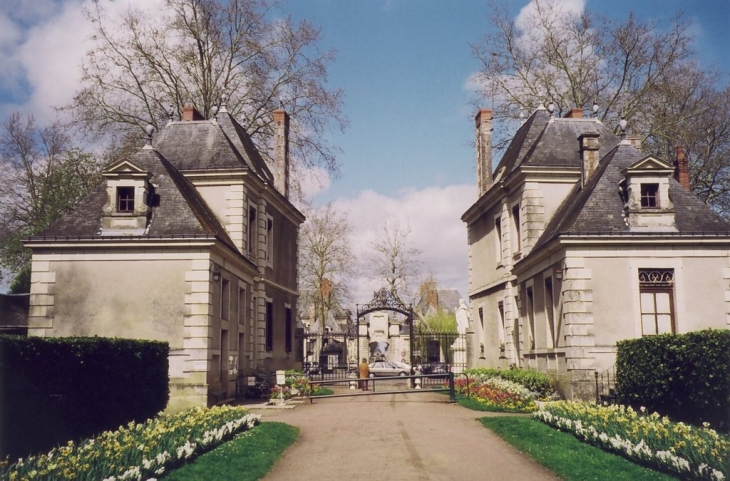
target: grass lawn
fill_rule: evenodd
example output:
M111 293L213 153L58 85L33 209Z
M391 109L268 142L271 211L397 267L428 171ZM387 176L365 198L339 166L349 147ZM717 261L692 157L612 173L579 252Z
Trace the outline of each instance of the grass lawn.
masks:
M484 425L520 451L526 454L538 463L557 474L562 479L567 481L610 480L673 480L677 478L638 465L621 457L604 451L596 447L583 443L570 434L559 431L531 418L505 416L484 418L478 420Z
M200 456L192 462L172 471L165 476L163 480L180 481L244 481L261 479L270 471L274 464L281 456L284 450L294 442L299 435L299 429L282 423L272 422L264 422L251 430L243 433L232 440Z
M331 395L335 392L331 389L326 387L322 387L315 393L311 395L314 396L318 396Z

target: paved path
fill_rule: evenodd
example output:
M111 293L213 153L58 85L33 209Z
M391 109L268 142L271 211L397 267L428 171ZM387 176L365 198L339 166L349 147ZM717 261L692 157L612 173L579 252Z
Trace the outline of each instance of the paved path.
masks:
M478 423L475 419L491 414L472 411L447 402L447 396L431 393L319 399L313 405L303 404L289 410L251 410L262 415L262 420L283 422L300 428L300 438L284 454L279 462L265 479L270 481L287 480L319 481L336 480L393 480L397 481L426 480L528 480L533 481L558 479L551 473L533 462Z

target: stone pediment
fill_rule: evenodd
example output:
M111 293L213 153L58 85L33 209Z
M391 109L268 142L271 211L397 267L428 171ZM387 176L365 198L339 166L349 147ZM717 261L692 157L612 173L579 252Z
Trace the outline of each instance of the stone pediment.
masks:
M622 171L623 176L636 175L651 175L655 176L670 175L674 173L674 167L662 160L652 155L647 155Z
M117 177L121 176L130 177L146 177L150 174L146 170L140 167L130 160L123 159L113 164L104 170L101 174L105 177Z

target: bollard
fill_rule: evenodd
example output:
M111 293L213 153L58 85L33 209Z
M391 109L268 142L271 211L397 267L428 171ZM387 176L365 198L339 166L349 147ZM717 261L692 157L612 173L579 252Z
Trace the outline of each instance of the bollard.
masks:
M284 404L284 389L286 382L285 370L276 370L276 382L279 387L279 404Z

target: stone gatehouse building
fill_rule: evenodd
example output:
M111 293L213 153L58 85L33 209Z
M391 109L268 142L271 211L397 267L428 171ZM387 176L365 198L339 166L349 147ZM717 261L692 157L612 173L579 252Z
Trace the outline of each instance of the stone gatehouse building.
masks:
M642 153L637 139L618 138L610 128L594 118L584 118L581 109L572 109L565 118L557 118L541 107L520 127L496 168L492 170L491 145L492 111L484 109L476 115L478 199L461 217L468 227L470 274L470 299L476 342L485 345L484 360L471 353L470 365L533 368L552 375L561 394L569 399L594 398L594 373L607 371L614 363L616 341L663 333L680 333L707 328L727 328L730 317L730 225L689 192L689 167L680 146L673 162Z
M32 277L28 334L38 336L103 336L167 341L170 346L170 411L197 405L209 405L236 397L245 376L260 368L269 371L295 367L295 315L297 308L297 236L304 217L288 199L288 146L289 118L284 110L275 111L276 136L275 165L272 173L243 128L223 106L214 118L204 119L192 108L186 108L181 121L170 121L149 144L130 157L105 168L102 184L72 211L37 236L25 240L26 247L32 248Z

